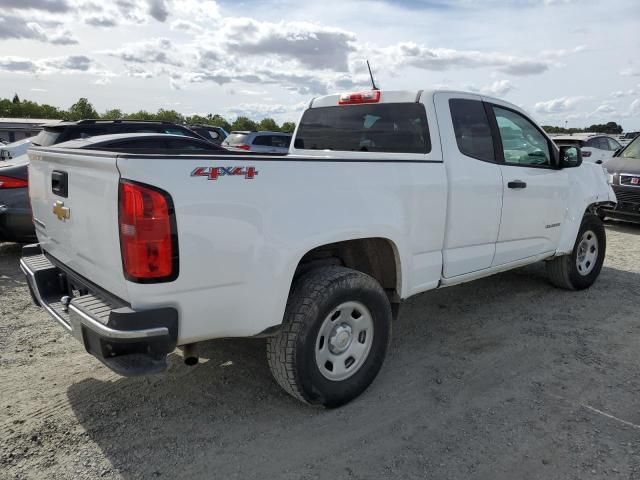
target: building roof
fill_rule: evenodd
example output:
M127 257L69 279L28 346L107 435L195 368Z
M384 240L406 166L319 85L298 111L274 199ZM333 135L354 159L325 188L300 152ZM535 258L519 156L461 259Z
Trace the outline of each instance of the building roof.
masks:
M47 119L25 118L0 118L0 124L20 124L39 125L47 123L53 123L58 122L61 120L53 119Z

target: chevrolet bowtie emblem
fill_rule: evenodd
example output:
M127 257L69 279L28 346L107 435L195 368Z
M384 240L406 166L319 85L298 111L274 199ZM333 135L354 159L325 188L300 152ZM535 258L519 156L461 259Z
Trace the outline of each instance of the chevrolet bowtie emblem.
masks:
M64 202L60 201L56 201L53 207L53 213L56 215L59 220L65 220L70 218L70 210L69 208L64 206Z

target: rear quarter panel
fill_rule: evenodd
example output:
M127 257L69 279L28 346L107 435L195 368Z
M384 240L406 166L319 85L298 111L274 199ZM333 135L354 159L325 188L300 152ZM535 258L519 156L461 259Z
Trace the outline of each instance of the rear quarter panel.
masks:
M304 159L300 157L221 157L147 158L123 155L117 159L121 178L144 182L164 189L172 195L176 211L180 258L180 274L173 283L145 285L128 282L129 297L134 308L147 308L170 304L179 310L181 321L179 339L180 344L216 337L256 335L271 326L281 323L294 272L303 255L317 246L349 239L380 237L391 241L399 261L400 292L403 297L436 286L440 278L442 237L446 204L446 179L443 163L419 163L343 161L327 158ZM242 176L222 176L215 180L190 175L197 167L238 167L254 166L258 172L255 178L247 179ZM431 158L440 156L439 142Z

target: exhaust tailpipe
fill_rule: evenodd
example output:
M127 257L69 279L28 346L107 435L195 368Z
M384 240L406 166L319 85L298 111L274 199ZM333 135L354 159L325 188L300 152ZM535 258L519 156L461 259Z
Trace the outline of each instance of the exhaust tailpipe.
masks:
M198 364L199 360L198 351L198 347L196 343L187 344L182 347L183 353L184 363L189 366L193 366Z

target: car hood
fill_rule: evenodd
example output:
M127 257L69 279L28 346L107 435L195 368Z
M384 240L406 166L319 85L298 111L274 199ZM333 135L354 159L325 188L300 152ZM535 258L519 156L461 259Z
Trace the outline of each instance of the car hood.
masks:
M606 162L605 167L609 173L614 174L618 173L622 173L635 174L640 175L640 159L636 158L631 158L615 157L610 160Z

